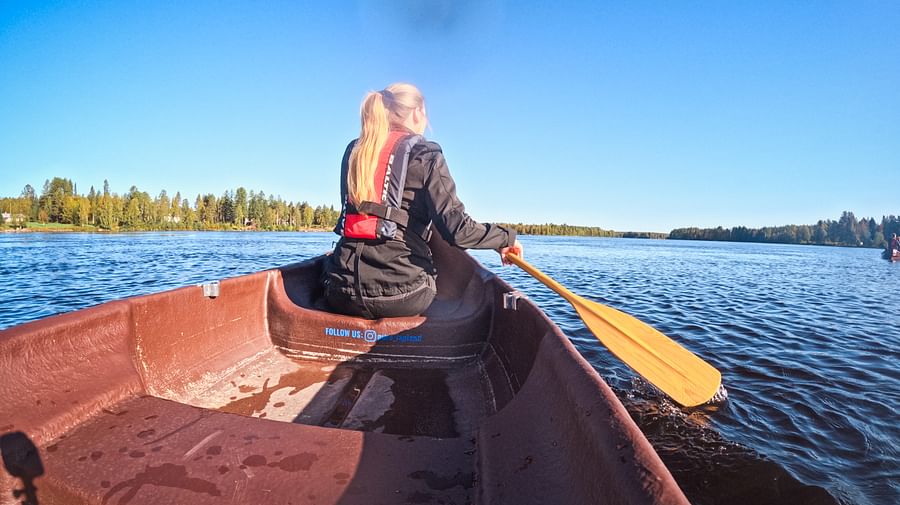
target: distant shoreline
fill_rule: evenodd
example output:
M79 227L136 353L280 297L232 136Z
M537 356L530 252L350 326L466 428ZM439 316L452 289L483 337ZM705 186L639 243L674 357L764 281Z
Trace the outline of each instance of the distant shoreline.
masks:
M24 228L0 228L0 233L9 233L13 234L24 233L85 233L108 234L133 233L152 233L167 232L175 233L222 232L279 232L279 230L260 230L248 228L246 229L202 229L198 230L186 229L149 229L145 230L137 229L126 229L112 230L97 228L90 229L70 227L52 227L42 228L26 227ZM300 233L321 232L331 232L332 228L307 228L309 229L291 230L286 230L282 232Z
M52 233L84 233L107 234L148 233L195 233L218 232L222 233L241 232L249 232L270 233L274 232L289 233L304 233L331 232L333 228L313 228L298 230L261 230L249 228L243 229L204 229L196 230L174 229L134 230L109 230L97 228L90 229L58 226L43 228L28 227L15 229L9 228L0 228L0 233L7 234ZM661 233L654 233L650 236L636 232L612 232L612 234L603 236L571 234L539 234L521 232L520 236L548 236L598 238L631 238L645 240L674 240L700 242L755 243L768 244L837 247L842 247L868 249L883 249L883 247L829 243L825 244L808 243L772 242L686 238L679 237L673 238Z

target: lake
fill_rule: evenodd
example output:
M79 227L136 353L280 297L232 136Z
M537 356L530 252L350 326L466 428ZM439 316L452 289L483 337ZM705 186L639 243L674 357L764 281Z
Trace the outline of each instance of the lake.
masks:
M680 409L635 376L592 337L569 304L516 267L501 267L496 252L472 251L476 258L538 304L615 390L693 503L840 503L866 505L900 503L900 320L900 266L881 259L879 250L762 244L526 236L522 238L528 261L578 294L632 314L659 329L722 371L728 401L696 409ZM336 236L329 233L177 232L118 234L0 234L0 328L120 298L244 274L309 258L331 249Z

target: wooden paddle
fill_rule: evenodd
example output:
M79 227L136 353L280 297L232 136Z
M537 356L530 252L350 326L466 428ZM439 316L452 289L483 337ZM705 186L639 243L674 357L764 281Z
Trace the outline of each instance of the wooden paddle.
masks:
M641 376L680 404L687 407L703 404L709 401L718 390L721 382L721 375L719 371L659 331L634 317L613 308L586 299L573 293L517 255L507 254L505 258L518 266L567 300L575 309L589 330L616 356Z

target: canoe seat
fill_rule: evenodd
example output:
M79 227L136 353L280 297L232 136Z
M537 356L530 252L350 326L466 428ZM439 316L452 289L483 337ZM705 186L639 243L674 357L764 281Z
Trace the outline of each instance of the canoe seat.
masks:
M321 359L325 352L335 359L342 359L339 355L346 352L344 358L366 354L371 356L379 355L457 358L469 358L478 355L484 348L490 326L493 303L485 284L490 274L474 275L470 272L442 271L438 278L438 293L433 303L423 315L417 316L371 320L329 312L323 298L323 291L319 281L324 261L322 257L276 269L269 285L267 310L270 338L275 345L289 352L304 354Z

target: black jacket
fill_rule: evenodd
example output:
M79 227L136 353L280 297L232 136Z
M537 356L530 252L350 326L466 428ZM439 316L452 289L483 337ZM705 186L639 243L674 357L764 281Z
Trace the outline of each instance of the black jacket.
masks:
M492 224L480 224L466 214L464 206L456 196L456 189L440 147L437 143L423 140L413 147L410 154L401 208L409 213L410 219L425 223L432 222L432 229L439 233L450 244L461 248L496 249L514 245L517 236L514 229ZM421 286L427 276L435 277L437 273L430 250L424 238L414 233L398 234L399 239L363 240L362 253L357 263L356 252L358 239L341 238L326 265L325 280L327 289L337 289L349 295L355 295L355 281L358 273L362 295L368 297L391 296L406 293ZM346 203L348 194L346 177L353 140L344 152L341 170L341 201ZM345 208L334 231L340 235Z

